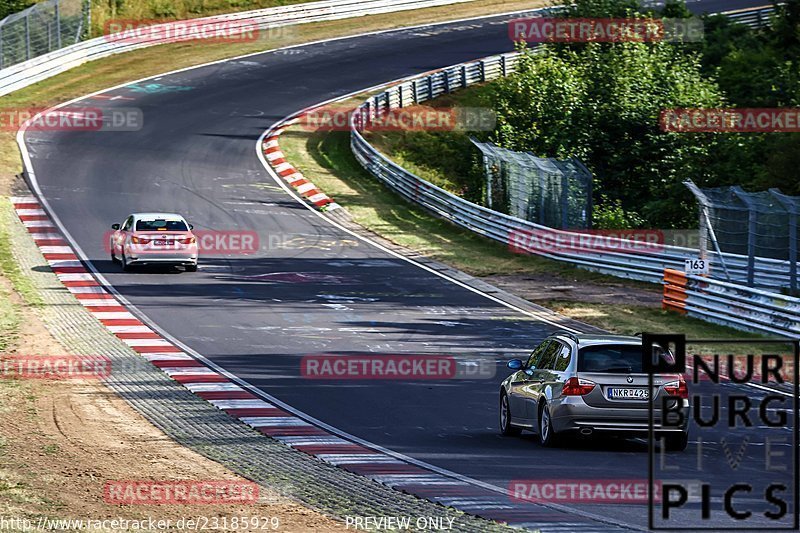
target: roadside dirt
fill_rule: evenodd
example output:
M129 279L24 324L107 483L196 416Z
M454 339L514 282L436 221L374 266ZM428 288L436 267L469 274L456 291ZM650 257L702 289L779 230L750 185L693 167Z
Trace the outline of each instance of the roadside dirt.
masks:
M172 481L243 480L220 465L173 442L100 382L23 380L0 380L0 515L6 519L49 517L57 519L83 519L172 520L173 525L181 518L259 517L263 521L275 518L280 531L304 532L313 531L329 532L345 530L340 523L276 494L260 494L260 503L253 505L144 506L112 506L104 502L104 484L110 480L139 480ZM16 354L29 355L40 354L59 355L67 353L50 335L33 310L25 307L16 294L11 300L22 309L23 317ZM215 530L248 531L257 529L221 527ZM10 291L10 283L0 276L0 285Z
M661 308L661 296L660 287L656 286L652 289L644 287L640 288L620 283L594 283L584 280L571 279L568 275L553 275L542 273L534 274L492 275L479 278L480 279L534 303L542 304L554 301L566 301L580 303L605 304L615 304Z

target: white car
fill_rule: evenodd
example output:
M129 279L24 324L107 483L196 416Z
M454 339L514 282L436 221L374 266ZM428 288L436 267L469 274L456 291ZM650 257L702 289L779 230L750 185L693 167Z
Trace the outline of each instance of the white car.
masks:
M122 224L112 224L113 232L110 237L111 261L121 263L123 270L128 271L132 265L151 265L155 264L184 266L187 272L196 272L198 262L198 249L197 240L192 231L193 227L181 215L166 213L135 213L128 216Z

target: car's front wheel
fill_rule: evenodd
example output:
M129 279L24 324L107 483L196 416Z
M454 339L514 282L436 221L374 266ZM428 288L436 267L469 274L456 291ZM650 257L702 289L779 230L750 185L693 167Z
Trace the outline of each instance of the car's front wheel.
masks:
M547 404L541 404L539 416L539 435L542 446L547 447L555 447L558 443L558 438L552 426L552 419Z
M196 272L198 267L198 266L195 262L195 264L186 265L185 269L187 273L188 272Z
M505 436L518 436L522 434L522 429L511 425L511 413L508 398L504 391L501 395L499 419L501 434Z

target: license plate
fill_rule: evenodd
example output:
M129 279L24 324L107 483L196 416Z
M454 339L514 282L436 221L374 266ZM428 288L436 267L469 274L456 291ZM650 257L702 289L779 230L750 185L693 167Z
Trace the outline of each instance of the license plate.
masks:
M610 399L623 399L646 400L649 398L649 393L648 389L642 388L609 388L607 391L607 397Z
M170 246L172 245L172 241L160 240L156 240L152 242L156 246Z

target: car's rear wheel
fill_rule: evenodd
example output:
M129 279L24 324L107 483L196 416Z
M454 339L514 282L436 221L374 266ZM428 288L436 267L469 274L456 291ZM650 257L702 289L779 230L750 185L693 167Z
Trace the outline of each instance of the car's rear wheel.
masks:
M128 272L131 270L131 266L127 261L127 259L123 251L121 258L121 263L123 271Z
M501 393L500 408L500 426L501 434L505 436L518 436L522 434L522 429L511 425L511 413L508 398L505 392Z
M186 265L185 269L187 273L188 272L196 272L198 267L197 264L194 264L190 265Z
M687 448L688 444L688 433L684 432L675 434L673 433L664 436L664 445L667 451L683 451Z
M547 447L555 447L558 443L558 438L552 426L552 419L547 404L543 403L540 408L539 417L539 435L542 446Z

